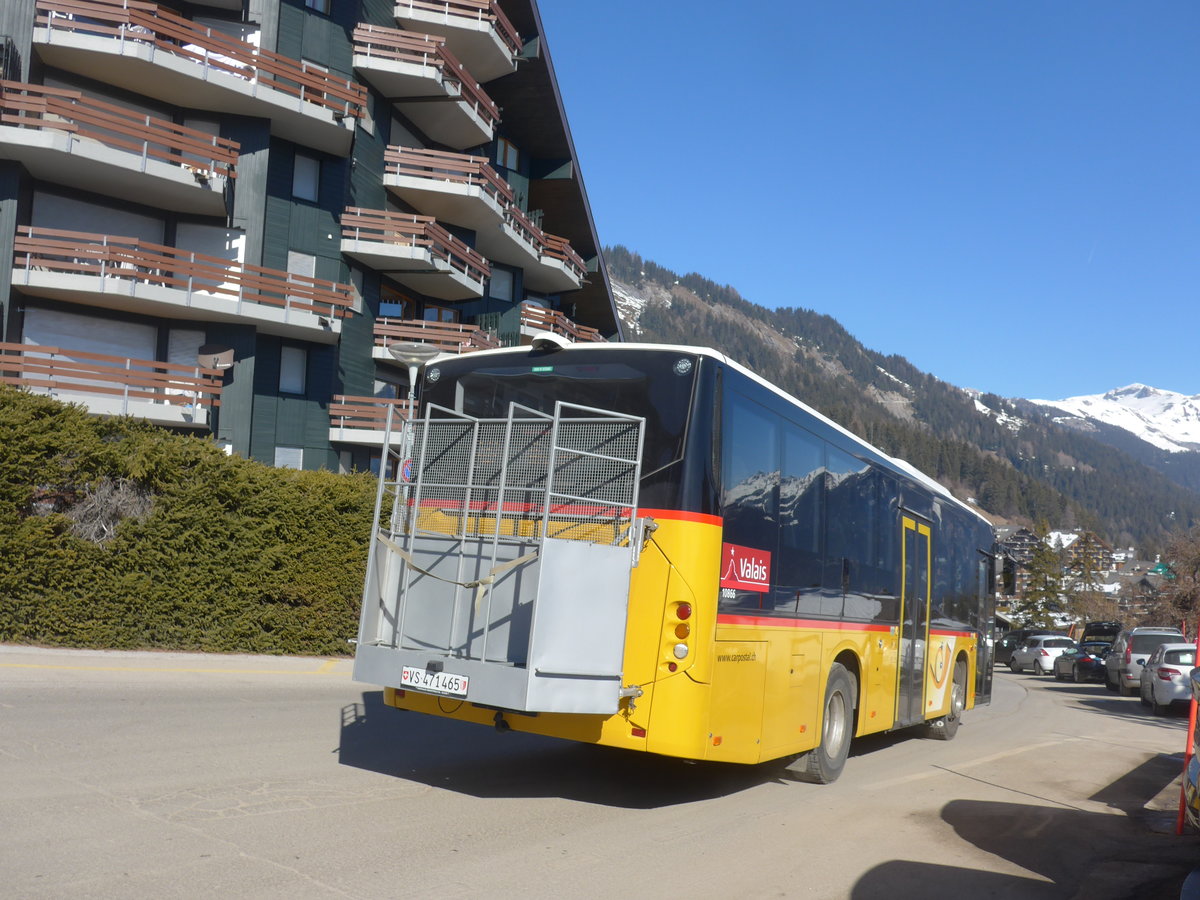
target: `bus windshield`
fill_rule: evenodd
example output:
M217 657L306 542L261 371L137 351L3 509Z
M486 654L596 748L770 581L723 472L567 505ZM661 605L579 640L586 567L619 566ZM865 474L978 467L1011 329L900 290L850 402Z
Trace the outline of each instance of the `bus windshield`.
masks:
M667 354L590 349L547 356L521 356L515 359L480 358L477 362L468 358L441 363L426 373L425 400L477 418L504 418L512 402L552 415L557 400L646 418L643 476L677 461L682 455L696 369L695 357L682 353Z

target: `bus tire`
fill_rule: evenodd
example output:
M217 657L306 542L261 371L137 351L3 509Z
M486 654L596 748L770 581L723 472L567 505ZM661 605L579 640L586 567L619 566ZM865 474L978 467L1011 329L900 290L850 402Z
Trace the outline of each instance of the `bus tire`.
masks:
M833 663L827 681L824 698L821 742L816 748L799 756L787 767L797 780L819 784L829 784L836 780L841 773L847 758L854 729L854 715L857 699L857 687L855 677L839 663Z
M947 714L927 722L925 726L924 736L931 739L947 741L953 739L959 727L965 707L967 692L967 667L965 662L960 660L955 665L951 691L950 709Z

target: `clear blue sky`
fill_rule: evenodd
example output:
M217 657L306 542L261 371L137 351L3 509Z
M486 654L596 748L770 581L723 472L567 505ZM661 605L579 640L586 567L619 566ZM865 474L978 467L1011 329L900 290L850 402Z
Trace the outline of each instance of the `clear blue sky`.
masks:
M1189 394L1200 394L1200 5L1196 0L788 0L688 0L538 0L601 243L621 244L675 271L700 273L767 307L799 306L830 314L872 350L895 353L949 383L1013 396L1057 399L1141 382Z

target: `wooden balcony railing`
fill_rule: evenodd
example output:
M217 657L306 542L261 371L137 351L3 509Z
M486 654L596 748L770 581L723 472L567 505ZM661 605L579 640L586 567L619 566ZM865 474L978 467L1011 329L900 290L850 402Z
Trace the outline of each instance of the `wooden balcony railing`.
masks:
M185 406L218 406L223 372L217 369L97 354L50 346L0 343L0 383L66 392L122 398L124 408L132 401Z
M597 329L577 324L561 312L526 303L521 305L521 326L539 330L548 331L565 337L574 342L605 342L606 340Z
M489 128L494 129L500 117L499 109L479 84L446 47L443 37L368 24L358 24L353 33L356 54L388 61L414 64L436 68L444 81L457 85L460 92L460 99L470 104Z
M375 345L385 349L393 343L415 342L432 344L447 353L459 354L486 349L493 349L500 346L500 340L477 326L465 323L385 318L377 319L374 327Z
M131 238L20 226L14 244L14 269L118 279L137 284L155 285L183 292L189 297L200 294L228 298L239 304L252 303L334 317L345 317L351 313L353 286L228 260Z
M532 246L539 256L561 261L581 282L586 275L586 265L583 259L571 246L568 239L544 232L517 205L511 187L483 158L467 154L401 147L397 145L385 150L385 174L412 176L438 181L479 186L501 206L507 223L521 239Z
M56 131L96 141L110 147L137 155L143 162L153 159L193 171L205 177L216 175L234 178L239 148L238 142L179 125L168 120L142 114L82 95L76 91L0 80L0 124L47 131Z
M506 208L514 202L512 189L487 162L486 158L453 152L390 146L385 151L385 175L408 176L477 187L490 196L502 207Z
M392 398L334 395L329 406L331 427L383 431L387 422L388 410L392 410L392 422L396 423L410 416L407 398Z
M138 42L209 68L225 72L345 116L362 117L367 91L362 85L319 67L269 51L193 22L156 4L134 0L36 0L37 25L51 30L106 37L123 42Z
M561 261L573 274L578 280L582 281L586 275L586 265L583 259L571 246L566 238L542 232L543 244L541 255Z
M433 217L380 210L371 210L352 207L346 209L342 217L342 233L344 238L362 241L370 241L426 249L434 258L439 259L474 282L481 282L490 275L490 266L482 256L462 241L449 233Z
M503 42L514 56L522 49L520 37L516 29L494 0L398 0L396 7L422 11L436 14L490 22Z

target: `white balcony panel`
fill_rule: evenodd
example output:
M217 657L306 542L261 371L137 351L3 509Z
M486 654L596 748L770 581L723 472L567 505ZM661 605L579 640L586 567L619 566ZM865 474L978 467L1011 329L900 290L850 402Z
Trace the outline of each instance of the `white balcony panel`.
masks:
M494 197L479 185L438 179L433 177L409 175L385 174L384 185L390 193L402 199L423 215L431 215L440 222L445 222L479 231L498 227L504 220L504 210Z
M83 405L89 413L97 415L118 416L129 415L158 425L204 429L209 428L209 411L205 406L193 404L181 405L175 403L157 402L141 399L127 399L117 396L106 396L84 391L73 391L68 388L54 388L32 387L30 391L64 401Z
M494 139L494 125L479 113L471 102L463 99L459 85L444 78L438 67L360 54L354 54L353 67L365 77L429 138L458 150L479 145Z
M163 51L146 42L37 27L32 40L41 59L47 64L80 74L107 84L184 107L271 119L271 134L329 153L343 156L349 154L355 118L338 121L329 109L232 73Z
M481 254L489 260L520 268L525 268L538 265L540 258L537 246L529 240L525 233L516 229L506 221L487 228L477 230L475 248Z
M448 48L472 73L481 83L515 72L517 64L513 52L500 36L493 22L485 18L454 14L448 7L443 11L416 8L401 0L394 7L394 18L410 30L435 34L444 37Z
M0 158L18 160L39 180L123 199L135 198L149 206L181 212L211 215L225 215L224 176L208 174L201 179L185 168L110 147L91 139L82 139L60 132L38 131L28 128L0 127Z
M524 271L524 284L527 289L542 293L558 293L581 289L582 281L578 276L575 269L559 259L542 255L536 264L527 266Z
M12 284L30 295L86 306L179 319L254 325L260 332L300 340L330 344L336 343L340 335L341 321L335 316L324 316L304 310L234 299L227 296L196 290L174 289L120 277L68 274L18 267L13 270Z
M445 300L461 300L481 297L483 293L483 282L474 280L431 252L427 246L410 244L390 243L342 238L341 251L377 271L390 273L400 282L430 297Z
M376 430L372 429L331 426L329 433L329 441L336 443L345 443L376 448L382 447L385 432L381 429Z

